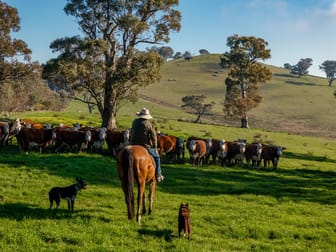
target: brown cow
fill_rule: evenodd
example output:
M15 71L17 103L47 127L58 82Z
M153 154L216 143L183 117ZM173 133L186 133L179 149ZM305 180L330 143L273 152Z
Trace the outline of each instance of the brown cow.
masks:
M83 131L73 130L69 130L65 129L65 130L58 128L59 129L55 130L56 133L56 137L55 152L59 152L60 150L64 150L64 147L70 147L75 146L77 147L77 151L81 152L84 149L88 150L88 145L91 140L91 131L89 130Z
M191 140L189 144L189 150L192 166L194 166L196 162L197 166L198 167L202 166L204 158L205 158L207 148L206 147L206 142L203 140Z
M39 129L29 128L23 127L20 131L17 136L18 143L21 150L22 149L27 155L30 148L30 143L35 143L39 145L40 147L40 151L41 153L45 151L49 145L55 138L56 136L53 130L54 129Z
M184 140L181 138L172 135L168 135L158 134L157 137L157 141L159 152L161 159L163 156L163 154L165 154L166 160L170 162L177 162L177 159L181 160L181 156L184 159L185 150L184 145Z
M116 157L119 150L124 146L128 145L130 140L130 133L129 129L127 129L122 131L118 130L107 130L106 135L106 141L109 151Z
M206 144L206 153L209 152L210 148L210 143L209 139L200 138L200 137L191 136L187 138L186 147L189 152L190 160L191 162L192 160L191 161L191 156L192 154L190 152L190 144L192 140L201 140L205 142Z
M247 163L247 166L250 167L250 161L252 161L252 168L255 167L257 167L257 165L261 158L261 154L263 145L260 143L249 143L251 144L246 144L245 154L245 158Z
M269 166L270 162L272 162L273 168L273 169L277 169L278 162L280 158L282 155L283 150L287 149L286 148L282 146L270 145L267 145L263 146L261 154L261 159L258 164L258 168L262 160L263 160L264 168L270 167Z

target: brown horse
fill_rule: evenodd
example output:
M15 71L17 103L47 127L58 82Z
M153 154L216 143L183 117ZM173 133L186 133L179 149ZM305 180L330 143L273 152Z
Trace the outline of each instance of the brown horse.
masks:
M152 210L155 188L156 188L155 167L155 163L152 157L149 153L145 147L138 145L129 145L122 148L119 152L117 156L117 169L119 177L121 181L121 185L125 195L125 199L128 211L128 219L132 220L134 216L134 181L136 181L138 186L137 206L137 210L136 221L140 224L141 219L141 215L140 210L142 205L142 214L146 214L146 199L145 190L146 182L150 182L149 201L149 205L148 214L151 214Z

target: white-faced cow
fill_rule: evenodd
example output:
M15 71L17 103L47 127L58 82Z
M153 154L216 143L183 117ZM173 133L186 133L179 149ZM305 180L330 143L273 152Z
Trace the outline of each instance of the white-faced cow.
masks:
M282 146L278 146L270 144L271 145L267 145L263 146L261 154L261 160L263 160L264 168L265 168L269 167L270 163L271 161L272 163L273 169L277 169L278 163L281 156L282 156L283 150L287 149L286 148ZM258 165L259 166L261 161L260 161Z
M245 158L244 152L245 152L246 145L245 141L241 141L239 139L238 141L228 142L228 148L227 155L225 159L225 164L228 166L235 165L239 164L242 165Z
M228 142L227 142L223 139L219 141L218 145L219 145L217 153L217 157L220 162L221 166L224 166L225 165L225 161L228 153Z
M245 157L247 164L247 166L250 167L250 162L252 162L252 167L256 168L261 159L262 147L264 146L260 143L249 143L247 144L246 145L245 153Z
M189 151L190 155L191 163L194 167L195 163L198 167L202 166L206 153L206 142L203 140L191 140L189 144Z

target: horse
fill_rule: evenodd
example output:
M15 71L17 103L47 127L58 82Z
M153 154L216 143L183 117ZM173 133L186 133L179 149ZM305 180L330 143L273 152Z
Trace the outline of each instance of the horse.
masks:
M122 148L119 152L117 156L117 169L118 175L121 181L121 186L124 193L128 212L128 219L131 220L134 218L134 182L136 181L138 186L137 205L137 210L136 219L139 225L141 220L141 215L140 211L142 206L142 214L146 214L146 203L145 186L148 181L150 185L149 194L149 203L148 214L152 213L153 202L154 198L154 194L156 186L155 169L155 162L154 160L145 147L138 145L127 145Z

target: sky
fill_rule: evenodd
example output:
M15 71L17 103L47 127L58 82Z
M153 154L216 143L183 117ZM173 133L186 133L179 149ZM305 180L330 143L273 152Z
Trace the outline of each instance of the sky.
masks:
M266 64L282 67L287 63L294 65L298 63L300 59L309 58L313 59L313 64L308 70L311 75L321 76L325 77L325 73L318 68L326 60L336 60L336 0L180 0L177 8L182 14L181 30L170 35L171 41L167 44L157 46L170 46L174 51L183 53L188 50L194 56L199 55L199 49L205 49L212 53L224 53L228 51L226 44L228 37L237 34L241 36L252 36L264 39L268 43L268 47L271 51L271 58L265 61ZM80 29L74 18L65 14L63 10L67 0L1 0L17 9L21 22L21 30L11 36L24 40L32 51L32 60L44 63L48 60L57 56L49 48L50 43L56 39L80 34Z

